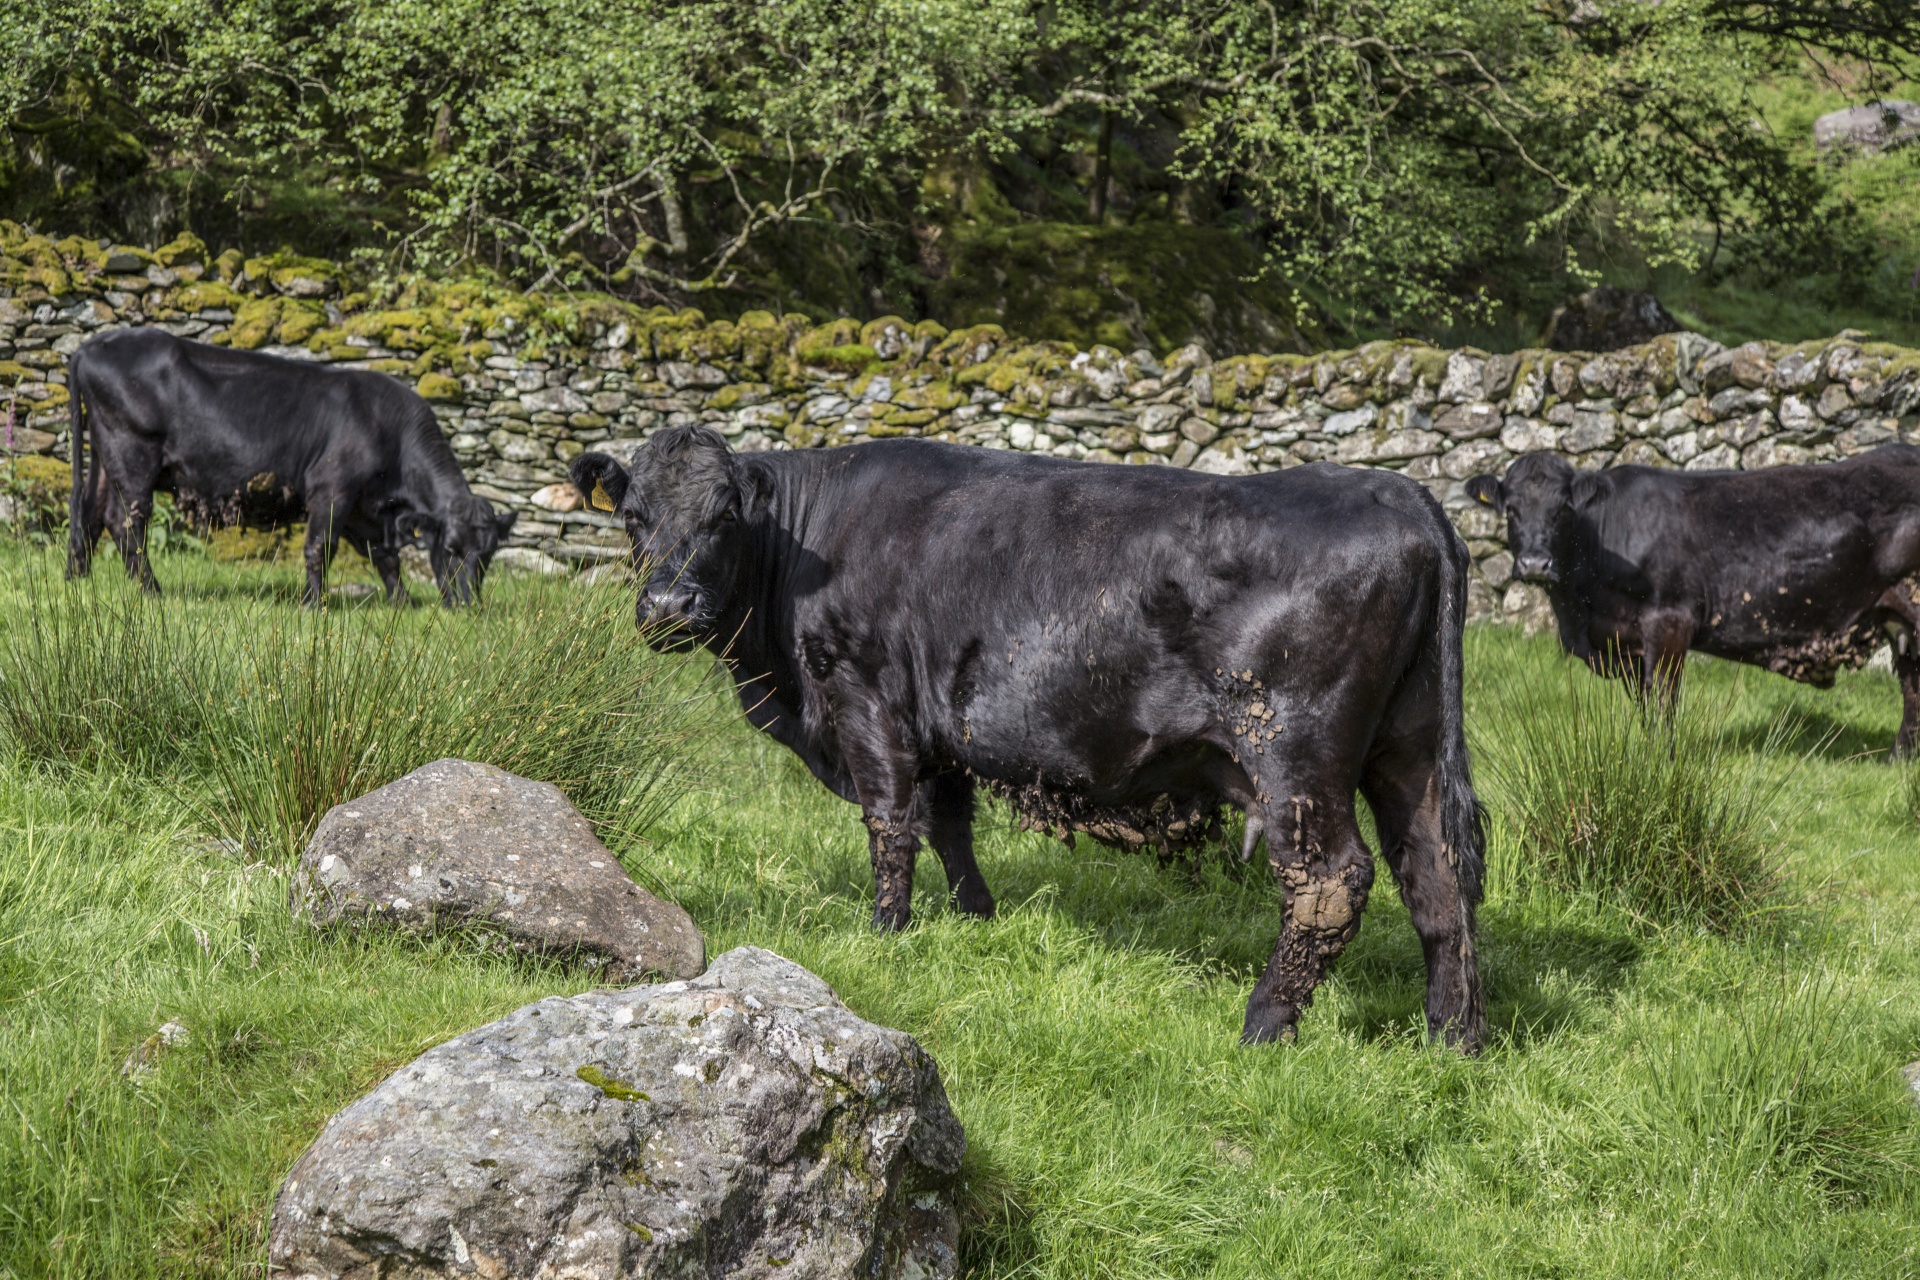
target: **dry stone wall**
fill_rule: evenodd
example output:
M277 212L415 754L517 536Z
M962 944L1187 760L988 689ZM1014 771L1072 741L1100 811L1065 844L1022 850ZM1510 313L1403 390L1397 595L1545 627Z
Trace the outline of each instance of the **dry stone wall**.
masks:
M1474 555L1473 616L1542 621L1546 605L1537 589L1513 581L1500 521L1466 497L1463 481L1532 450L1557 450L1585 469L1627 462L1688 469L1755 468L1829 460L1920 435L1920 352L1869 342L1855 332L1799 346L1756 342L1730 349L1688 332L1612 353L1446 351L1410 341L1372 343L1351 351L1214 358L1195 345L1162 355L1021 341L990 325L955 331L893 318L825 324L752 312L734 321L594 299L557 304L479 288L413 282L377 297L355 293L331 265L307 259L210 257L189 237L157 251L44 239L0 223L0 380L7 448L66 456L65 359L93 332L144 323L193 339L348 367L378 368L413 384L429 401L476 491L523 514L504 563L552 572L618 560L627 547L615 520L585 508L564 480L567 462L588 448L628 455L662 426L704 422L742 451L832 447L878 438L912 436L1126 465L1171 465L1231 476L1321 461L1397 469L1429 486L1450 512ZM60 249L52 268L19 245Z

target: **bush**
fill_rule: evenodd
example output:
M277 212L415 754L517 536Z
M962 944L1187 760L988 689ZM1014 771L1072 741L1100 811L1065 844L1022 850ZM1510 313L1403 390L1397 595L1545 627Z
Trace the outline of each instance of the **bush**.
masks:
M680 748L702 725L708 706L686 660L655 657L635 638L628 596L536 581L497 584L485 606L461 612L367 608L313 612L290 608L279 596L196 600L187 592L154 601L115 580L51 586L42 563L29 566L0 656L0 731L30 758L91 768L112 765L182 782L204 796L207 824L264 856L292 859L326 809L444 756L477 760L557 785L595 822L637 834L673 793Z
M1738 690L1717 695L1696 678L1671 713L1637 702L1615 681L1596 679L1570 662L1553 674L1517 669L1518 694L1493 708L1476 723L1476 754L1492 781L1499 815L1516 847L1515 877L1524 883L1606 898L1650 924L1695 923L1726 932L1766 909L1782 884L1778 848L1770 819L1787 777L1768 770L1762 758L1781 751L1793 732L1789 720L1776 718L1759 753L1741 752L1725 731Z
M8 455L0 464L0 492L12 501L13 510L12 519L19 528L44 533L51 532L65 522L71 485L70 465L47 455Z

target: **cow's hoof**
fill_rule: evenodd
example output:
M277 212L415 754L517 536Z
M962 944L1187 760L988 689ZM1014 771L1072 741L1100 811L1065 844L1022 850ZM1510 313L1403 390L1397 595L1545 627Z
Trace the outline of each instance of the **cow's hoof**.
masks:
M904 910L894 911L876 910L873 917L873 927L875 931L884 934L901 932L907 928L910 922L910 912Z
M1275 1043L1292 1043L1297 1037L1298 1009L1293 1005L1279 1004L1258 1011L1249 1007L1240 1043L1247 1046Z
M997 912L997 905L991 893L982 889L972 892L962 890L953 895L953 907L960 913L983 920L993 919Z

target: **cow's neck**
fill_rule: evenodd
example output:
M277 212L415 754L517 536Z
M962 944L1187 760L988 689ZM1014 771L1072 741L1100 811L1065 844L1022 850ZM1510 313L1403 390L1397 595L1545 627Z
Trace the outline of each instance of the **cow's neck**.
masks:
M803 701L794 612L801 577L819 572L811 541L813 518L822 506L821 481L805 454L760 455L742 462L768 484L768 495L761 511L748 522L734 590L727 594L734 603L715 630L714 647L728 659L737 678L764 680L786 712L797 715Z

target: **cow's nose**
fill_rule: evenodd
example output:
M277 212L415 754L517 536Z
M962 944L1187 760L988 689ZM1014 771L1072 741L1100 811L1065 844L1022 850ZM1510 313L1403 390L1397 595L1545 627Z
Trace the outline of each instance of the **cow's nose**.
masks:
M663 591L649 591L645 597L646 612L645 623L659 626L674 627L683 626L691 622L697 611L698 603L696 593L688 588L675 585Z
M1538 553L1528 553L1518 557L1515 562L1515 568L1518 576L1525 580L1542 581L1552 581L1556 577L1551 556Z

